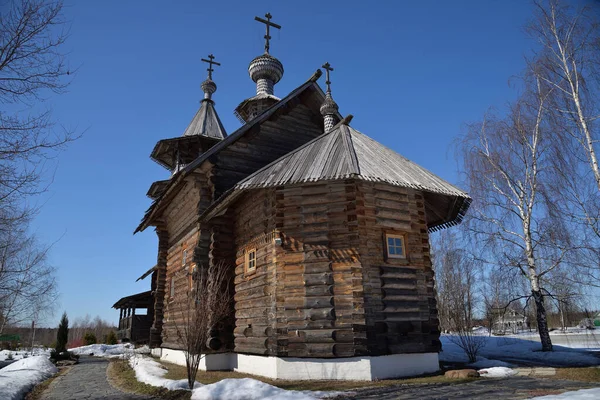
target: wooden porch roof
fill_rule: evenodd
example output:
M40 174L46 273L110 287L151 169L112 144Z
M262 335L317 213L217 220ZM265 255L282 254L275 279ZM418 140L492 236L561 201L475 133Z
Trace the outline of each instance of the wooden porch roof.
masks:
M123 308L147 308L151 306L154 301L154 297L151 291L148 291L124 297L118 300L112 307L116 309Z

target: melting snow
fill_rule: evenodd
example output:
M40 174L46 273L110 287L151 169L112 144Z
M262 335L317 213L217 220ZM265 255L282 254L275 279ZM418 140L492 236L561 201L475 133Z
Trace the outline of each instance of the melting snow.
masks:
M251 378L241 379L224 379L213 384L203 385L198 382L195 383L191 398L195 400L215 400L219 399L238 400L311 400L338 395L342 392L302 391L288 391ZM137 355L130 358L130 364L134 370L139 381L153 386L164 387L170 390L188 390L187 380L174 380L163 378L167 371L162 365L150 358Z
M7 400L13 400L20 399L37 384L43 381L58 372L57 368L48 360L47 356L33 356L16 361L0 370L0 399Z
M509 377L518 373L510 368L504 367L493 367L491 368L482 369L478 371L483 378L502 378Z

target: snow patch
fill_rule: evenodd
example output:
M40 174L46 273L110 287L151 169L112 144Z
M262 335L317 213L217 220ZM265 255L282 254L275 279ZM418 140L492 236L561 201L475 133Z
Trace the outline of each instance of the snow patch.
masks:
M505 367L493 367L491 368L482 369L478 371L483 378L505 378L517 374L517 372L509 368Z
M516 362L533 363L544 365L573 366L598 366L598 358L589 352L589 348L572 348L554 345L554 352L541 352L541 343L516 336L512 337L493 337L486 337L486 344L480 351L475 366L509 366L509 363L495 360L502 359ZM442 343L442 350L439 355L440 361L452 363L468 363L468 359L463 350L451 340L450 335L442 335L440 339ZM489 364L478 365L477 362L489 360Z
M0 361L6 361L10 356L14 360L18 360L32 356L41 355L49 356L51 350L49 349L38 348L34 348L32 353L26 350L4 350L0 351Z
M313 400L317 398L304 392L294 391L288 391L251 378L245 378L241 379L225 379L213 384L202 386L194 390L191 399L194 400L217 400L221 399L236 400Z
M550 395L532 398L532 399L545 400L596 400L600 398L600 388L595 388L593 389L586 389L575 391L571 391L567 392L557 395Z
M46 356L31 356L17 361L1 369L0 370L0 398L4 400L12 400L20 399L36 385L58 372L58 369L50 362Z
M95 344L69 349L70 352L80 355L88 355L92 354L97 357L112 358L123 358L130 355L137 354L150 354L150 350L148 346L143 346L139 348L134 348L133 344L126 343L124 344L109 345L103 344Z
M195 400L210 400L214 399L243 400L311 400L340 395L342 392L300 391L288 391L251 378L225 379L213 384L203 385L196 381L191 398ZM188 390L188 384L186 379L180 380L172 380L163 377L168 372L161 364L148 357L134 355L129 360L131 367L135 370L136 377L139 381L153 386L162 387L172 390Z

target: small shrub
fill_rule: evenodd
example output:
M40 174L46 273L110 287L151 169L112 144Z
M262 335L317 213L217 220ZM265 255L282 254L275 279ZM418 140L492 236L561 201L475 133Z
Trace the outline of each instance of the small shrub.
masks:
M6 358L6 360L14 360L14 358L12 352L8 352L8 354Z
M97 343L97 339L94 333L89 332L85 334L83 340L84 345L90 345L95 344Z
M109 334L105 335L105 338L104 343L109 345L113 345L117 344L117 337L114 331L110 331Z

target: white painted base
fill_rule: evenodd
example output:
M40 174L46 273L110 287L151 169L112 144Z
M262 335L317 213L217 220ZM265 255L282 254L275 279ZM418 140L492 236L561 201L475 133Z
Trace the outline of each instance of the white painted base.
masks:
M435 372L439 370L438 353L428 353L400 354L370 357L357 357L333 359L272 357L232 353L210 354L202 359L199 368L203 370L232 370L238 372L262 376L274 379L303 380L360 380L367 381L381 379L414 376ZM160 359L180 365L185 365L185 357L183 351L163 348Z

